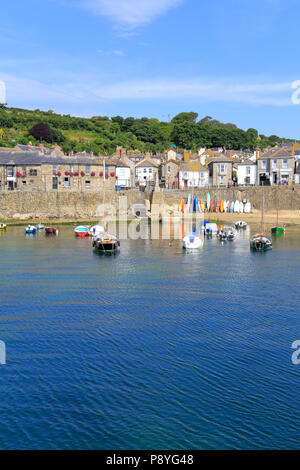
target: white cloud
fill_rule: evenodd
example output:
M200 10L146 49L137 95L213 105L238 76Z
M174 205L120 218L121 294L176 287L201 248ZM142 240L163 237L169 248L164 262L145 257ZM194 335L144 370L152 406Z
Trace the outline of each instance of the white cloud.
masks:
M120 82L109 85L102 88L98 87L94 88L94 94L105 96L106 99L115 100L147 100L151 99L168 100L197 99L205 101L220 102L236 102L252 104L265 104L277 106L291 105L291 82L271 83L240 83L235 80L217 81L199 79L187 80L178 80L170 78L161 79Z
M137 27L153 21L157 17L165 13L167 10L180 4L183 0L83 0L82 4L84 8L88 9L94 13L111 18L116 23L121 26L129 29L133 29Z
M34 80L0 73L0 78L6 85L8 105L13 106L47 109L56 109L68 113L75 109L81 115L84 107L95 110L105 104L109 109L109 103L126 101L138 101L145 104L148 100L163 102L170 101L198 104L202 102L218 102L239 103L247 105L292 106L292 95L295 91L292 87L292 82L285 81L274 83L267 81L253 81L242 79L213 80L203 79L182 80L170 78L158 78L150 80L121 81L113 83L99 83L93 78L79 77L75 80L71 78L67 81L56 84L49 84Z

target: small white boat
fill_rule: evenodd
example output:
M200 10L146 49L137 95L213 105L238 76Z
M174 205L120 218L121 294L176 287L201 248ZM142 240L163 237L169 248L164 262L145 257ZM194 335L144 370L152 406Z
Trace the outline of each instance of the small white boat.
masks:
M182 240L182 247L187 250L199 249L203 247L203 240L199 237L195 235L187 235L189 236L185 236Z
M95 225L90 228L90 233L91 231L92 236L100 235L105 233L105 230L103 226L99 225Z
M81 238L83 237L87 237L91 236L91 234L89 226L79 226L74 229L74 231L76 236Z
M35 234L37 230L37 228L36 227L32 225L27 225L29 226L25 227L25 233L28 234Z
M236 229L246 229L247 227L247 223L243 221L237 221L236 223L235 221L235 225L234 223Z
M43 224L39 223L36 225L37 230L43 230L45 227Z

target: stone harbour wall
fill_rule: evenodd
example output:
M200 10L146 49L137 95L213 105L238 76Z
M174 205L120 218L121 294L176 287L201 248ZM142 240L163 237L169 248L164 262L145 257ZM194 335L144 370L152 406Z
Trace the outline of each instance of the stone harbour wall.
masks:
M94 192L66 191L66 192L27 190L25 191L5 191L0 194L0 219L24 219L32 217L70 219L78 220L99 217L103 216L103 204L104 200L102 191ZM262 203L262 194L264 193L265 211L278 209L296 211L300 210L300 185L282 187L251 187L247 188L235 187L227 189L209 189L211 197L233 201L238 200L250 200L253 210L260 210ZM187 199L190 190L161 190L153 192L142 192L136 189L126 191L120 191L110 190L105 192L105 201L107 205L107 214L112 216L114 212L119 215L119 206L123 215L134 204L144 204L149 212L152 204L159 208L159 213L167 206L177 208L181 198ZM200 200L206 200L207 190L195 190L193 194Z

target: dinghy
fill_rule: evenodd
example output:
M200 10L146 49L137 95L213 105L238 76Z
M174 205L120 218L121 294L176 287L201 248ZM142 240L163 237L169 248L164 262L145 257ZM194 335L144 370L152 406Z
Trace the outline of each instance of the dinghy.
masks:
M196 235L186 235L182 240L182 245L183 249L189 250L193 250L202 248L203 246L203 240L199 237Z
M29 226L25 227L25 233L28 234L35 234L37 230L37 228L36 227L32 225L27 225Z
M6 230L7 227L6 224L2 223L0 223L0 230L3 231L1 230Z
M246 229L247 225L247 223L243 221L238 221L234 224L236 229Z
M90 231L90 227L88 226L79 226L74 229L74 231L76 236L81 238L86 237L88 237L92 235Z

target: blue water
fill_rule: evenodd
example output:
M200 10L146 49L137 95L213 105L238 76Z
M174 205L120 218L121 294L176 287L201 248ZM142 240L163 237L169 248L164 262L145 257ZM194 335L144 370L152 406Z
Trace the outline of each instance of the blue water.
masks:
M298 449L300 441L299 421L300 417L300 367L291 363L291 343L300 338L299 303L300 256L300 232L294 231L275 241L273 251L262 254L250 252L248 233L233 242L222 245L216 240L208 240L199 254L184 254L179 242L139 240L123 242L118 256L97 256L91 249L90 240L75 240L71 228L61 228L58 237L37 236L26 238L22 228L11 228L0 239L1 276L0 281L0 339L7 344L7 364L0 367L0 448L7 449Z

